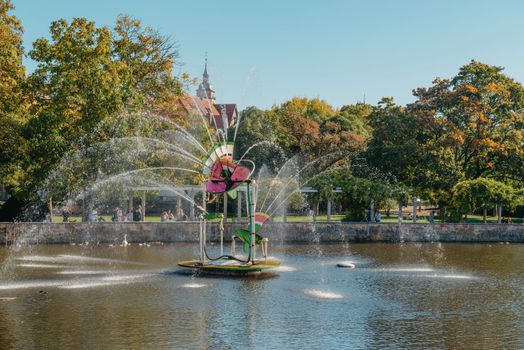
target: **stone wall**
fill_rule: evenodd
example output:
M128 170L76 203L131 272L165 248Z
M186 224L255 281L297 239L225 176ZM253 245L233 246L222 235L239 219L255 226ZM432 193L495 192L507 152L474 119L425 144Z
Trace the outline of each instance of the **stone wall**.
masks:
M299 243L314 242L471 242L501 242L524 243L524 225L492 224L399 224L333 223L274 223L264 225L262 234L274 242L295 242ZM198 241L199 224L194 222L148 223L60 223L56 224L44 223L0 223L0 244L12 243L15 239L21 242L50 244L55 243L121 243L127 234L127 242L194 242ZM208 238L213 241L217 241L219 237L218 223L209 223L208 228ZM226 224L225 240L229 241L234 229L243 225Z

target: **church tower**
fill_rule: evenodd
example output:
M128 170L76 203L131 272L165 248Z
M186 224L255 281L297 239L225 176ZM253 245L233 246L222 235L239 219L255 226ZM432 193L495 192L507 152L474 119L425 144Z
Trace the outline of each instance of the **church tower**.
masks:
M208 99L212 101L212 103L215 103L215 91L214 91L212 86L209 81L209 76L207 68L207 58L206 56L205 63L205 67L203 75L203 80L201 84L199 84L199 86L196 92L197 96L198 97L202 99Z

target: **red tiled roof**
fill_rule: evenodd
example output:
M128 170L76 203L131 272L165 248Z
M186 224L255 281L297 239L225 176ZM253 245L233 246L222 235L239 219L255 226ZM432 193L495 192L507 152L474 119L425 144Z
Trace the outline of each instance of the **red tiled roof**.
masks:
M213 100L198 98L200 97L186 95L178 98L178 102L180 106L180 112L183 114L199 114L205 116L208 120L211 126L217 129L223 129L223 122L222 113L224 113L227 118L227 123L229 127L233 126L237 120L238 114L236 104L213 104Z
M179 103L185 113L192 114L192 113L207 116L210 114L215 117L221 116L219 112L211 100L206 99L202 99L198 97L185 95L179 98Z

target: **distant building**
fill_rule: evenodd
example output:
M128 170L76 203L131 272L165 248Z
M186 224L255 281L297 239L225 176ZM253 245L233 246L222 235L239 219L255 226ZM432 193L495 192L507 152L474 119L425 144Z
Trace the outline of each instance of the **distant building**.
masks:
M220 129L231 128L235 126L238 119L238 112L236 104L230 104L216 103L215 91L210 83L206 59L202 82L200 83L196 92L196 96L187 95L179 98L178 102L180 106L180 114L195 114L204 116L208 121L210 125L216 129Z

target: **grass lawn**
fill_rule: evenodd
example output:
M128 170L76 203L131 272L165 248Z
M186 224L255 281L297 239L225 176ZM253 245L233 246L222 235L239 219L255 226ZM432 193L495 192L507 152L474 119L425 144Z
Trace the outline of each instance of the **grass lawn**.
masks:
M287 222L313 222L312 217L308 216L287 216ZM469 215L466 223L483 223L483 217L480 215ZM382 215L382 223L398 223L397 216L392 215L389 217ZM160 216L146 216L145 221L148 222L160 222ZM343 219L344 215L331 215L331 221L335 222L339 222ZM327 215L320 215L316 217L318 222L327 222ZM487 216L487 223L497 223L497 217L493 216ZM62 223L62 217L60 216L53 216L53 223ZM520 224L523 222L523 218L512 218L512 222L515 224ZM429 223L427 217L422 217L417 220L417 223ZM70 217L70 221L81 222L81 217L77 216ZM111 222L111 215L102 215L106 222ZM274 218L274 222L282 222L282 216L278 216ZM236 217L229 217L227 221L230 222L236 222ZM434 222L439 224L440 220L437 217ZM412 221L403 220L403 223L412 223ZM247 221L247 218L243 217L243 221Z

